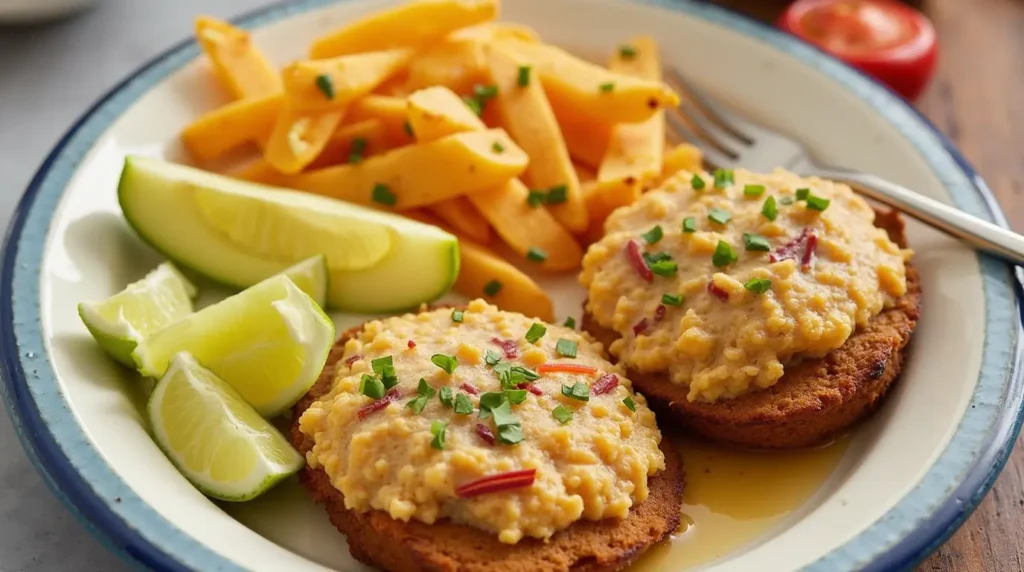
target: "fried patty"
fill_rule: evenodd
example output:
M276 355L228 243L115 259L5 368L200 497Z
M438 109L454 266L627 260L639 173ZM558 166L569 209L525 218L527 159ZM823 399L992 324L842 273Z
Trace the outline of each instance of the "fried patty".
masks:
M805 360L787 367L782 378L772 387L712 403L687 400L688 386L670 383L663 374L628 372L635 388L645 396L663 424L667 419L711 439L743 447L779 449L809 447L829 442L875 411L898 376L905 359L906 348L919 318L921 295L918 272L910 263L906 266L907 292L890 308L871 319L865 327L857 329L842 346L821 358ZM903 218L894 211L877 211L875 225L886 230L892 240L901 247L907 247ZM585 310L580 326L607 346L621 336L602 326Z
M494 533L444 520L431 525L415 520L407 522L393 519L384 511L357 512L345 508L343 497L323 470L307 467L299 473L299 481L311 494L314 500L326 508L331 523L347 538L351 555L362 562L393 572L601 572L622 570L652 546L667 538L680 524L684 477L681 460L675 450L664 437L662 447L667 468L649 479L650 496L624 519L595 521L581 520L552 536L548 542L527 537L514 545L502 544ZM361 326L344 333L332 350L321 376L307 394L294 406L290 437L295 447L304 454L313 448L313 439L299 431L298 421L302 413L319 397L330 390L336 365L344 354L344 343L362 330Z

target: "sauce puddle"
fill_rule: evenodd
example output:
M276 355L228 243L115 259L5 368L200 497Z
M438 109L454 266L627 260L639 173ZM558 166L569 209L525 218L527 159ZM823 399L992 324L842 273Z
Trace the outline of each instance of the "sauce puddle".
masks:
M686 476L681 527L671 538L642 557L630 570L648 572L691 569L706 564L759 540L785 517L808 501L832 474L849 445L849 437L844 437L829 445L814 449L784 452L766 452L735 450L697 440L691 437L673 437L673 442L682 454Z

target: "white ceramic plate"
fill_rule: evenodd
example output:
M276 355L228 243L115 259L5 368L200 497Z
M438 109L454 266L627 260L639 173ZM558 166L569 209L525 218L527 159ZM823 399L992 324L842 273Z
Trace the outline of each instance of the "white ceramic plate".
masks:
M106 359L95 347L74 311L78 301L106 297L152 268L160 260L131 233L116 208L115 185L124 155L135 152L181 160L175 134L194 116L221 103L195 45L188 40L137 71L87 112L46 160L29 187L9 231L4 260L0 311L5 401L30 455L55 491L111 547L133 562L161 570L280 570L359 569L321 512L295 487L287 486L255 505L224 508L207 500L176 472L149 438L140 410L140 384ZM714 561L714 570L837 570L902 568L921 559L961 524L994 480L1018 431L1021 408L1019 282L1007 266L975 253L937 233L912 222L908 231L924 284L924 311L902 379L879 415L857 432L837 469L812 498L759 539ZM711 5L665 0L507 0L503 18L531 25L547 40L589 54L609 53L620 40L641 32L657 37L666 62L676 65L721 98L804 140L827 161L876 173L979 216L1005 224L985 185L931 126L892 94L806 45ZM395 3L372 0L331 4L314 0L272 7L239 20L255 32L255 40L279 65L300 56L311 38L355 16ZM577 312L582 293L570 278L552 284L560 316Z

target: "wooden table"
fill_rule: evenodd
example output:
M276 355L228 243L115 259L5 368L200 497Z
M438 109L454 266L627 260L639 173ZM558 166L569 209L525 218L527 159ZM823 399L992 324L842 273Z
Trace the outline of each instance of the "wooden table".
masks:
M1014 229L1024 233L1024 3L1020 0L924 0L920 6L937 27L940 44L940 60L937 75L917 105L958 147L990 185ZM1007 572L1024 570L1024 441L1019 440L1009 462L994 487L971 517L952 538L918 568L918 572ZM773 21L789 2L778 0L722 0L721 3L764 20Z

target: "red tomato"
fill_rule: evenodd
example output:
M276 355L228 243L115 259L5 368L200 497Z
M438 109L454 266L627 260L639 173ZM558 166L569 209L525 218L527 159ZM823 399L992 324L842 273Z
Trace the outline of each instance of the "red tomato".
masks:
M921 93L933 74L938 54L938 48L935 30L930 21L917 10L893 0L796 0L779 19L778 27L823 49L885 84L909 100L913 100Z

